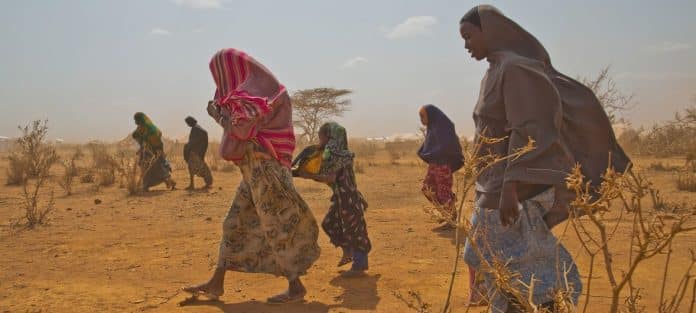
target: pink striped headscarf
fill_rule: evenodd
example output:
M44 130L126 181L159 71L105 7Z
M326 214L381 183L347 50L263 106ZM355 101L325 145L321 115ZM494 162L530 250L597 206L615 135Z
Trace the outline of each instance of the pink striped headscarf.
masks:
M221 50L214 55L210 62L210 69L217 88L215 95L215 101L223 114L229 119L221 146L221 154L223 158L236 162L242 161L244 154L244 142L251 140L257 142L273 157L286 167L290 166L293 151L295 147L295 139L292 121L292 110L289 96L285 88L269 70L250 56L240 50L229 48Z

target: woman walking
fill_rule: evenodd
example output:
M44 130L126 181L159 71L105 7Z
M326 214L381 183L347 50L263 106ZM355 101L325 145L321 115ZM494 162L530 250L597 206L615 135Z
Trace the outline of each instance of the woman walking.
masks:
M134 116L134 121L137 126L136 130L132 133L132 137L139 145L138 155L139 159L139 165L143 172L142 187L145 192L149 191L149 188L164 182L169 189L175 189L176 184L171 177L171 167L164 153L164 145L162 139L162 133L154 124L147 115L141 112L137 112Z
M322 227L334 245L342 249L343 255L338 264L339 267L347 264L352 263L351 269L343 273L343 277L361 277L368 268L368 254L371 249L371 243L368 237L364 213L367 208L367 203L357 187L353 166L354 154L348 148L346 131L342 126L336 123L326 123L319 129L319 150L323 151L319 175L300 172L301 177L312 179L329 185L333 192L331 199L331 205L327 214L322 223Z
M433 204L441 217L441 222L448 222L443 227L450 227L456 224L457 216L455 208L456 196L453 190L453 173L460 169L464 163L462 148L453 122L436 106L429 104L422 107L419 111L421 122L426 128L425 139L418 152L419 157L428 164L427 174L423 182L422 191L427 199Z
M631 163L617 143L606 114L593 93L585 86L555 70L545 49L533 36L492 6L482 5L472 9L460 20L460 33L471 56L478 61L486 60L490 65L482 81L480 95L474 110L474 118L477 134L476 141L483 144L482 155L491 154L505 156L526 145L530 139L534 141L535 149L518 157L496 165L482 172L476 184L476 206L472 219L472 240L466 243L464 257L469 266L480 271L483 263L503 262L505 269L520 276L508 286L498 286L491 272L482 272L484 288L493 312L518 312L517 300L511 297L510 287L533 300L535 304L550 308L557 304L552 297L555 291L567 292L566 302L576 303L582 287L577 267L568 252L548 230L568 217L568 203L573 197L565 187L565 178L576 162L581 164L585 175L593 186L601 184L601 174L609 167L623 172ZM533 277L535 285L530 295L522 283L530 283ZM483 137L504 139L496 143L485 144ZM472 286L476 275L471 273Z
M224 293L224 279L227 271L272 274L285 277L288 282L288 290L269 298L267 302L276 304L294 302L303 300L307 292L300 279L318 258L320 254L318 243L318 227L310 209L295 189L289 168L295 144L290 98L284 86L280 84L270 71L250 56L238 49L222 49L214 55L210 63L210 69L217 87L214 100L208 103L208 112L224 129L221 150L222 156L238 165L243 177L224 222L217 267L211 279L205 283L183 289L195 295L201 294L216 299Z

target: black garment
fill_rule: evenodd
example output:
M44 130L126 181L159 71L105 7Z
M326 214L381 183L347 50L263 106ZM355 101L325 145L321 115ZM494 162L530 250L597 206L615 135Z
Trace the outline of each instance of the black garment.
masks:
M201 159L205 159L205 155L207 151L208 145L208 134L200 125L196 124L195 126L191 127L188 143L184 147L184 159L188 162L190 152L198 155Z

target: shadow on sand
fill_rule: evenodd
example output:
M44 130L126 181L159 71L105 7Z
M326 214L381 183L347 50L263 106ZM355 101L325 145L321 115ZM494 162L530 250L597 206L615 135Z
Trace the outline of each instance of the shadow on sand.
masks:
M219 308L222 312L229 313L254 312L263 313L301 313L324 313L328 312L329 307L325 304L317 302L291 303L291 304L276 305L268 304L264 302L256 301L250 301L235 303L225 303L221 301L197 300L190 299L179 305L181 306L209 306Z
M330 305L331 308L345 308L353 310L375 310L380 298L377 293L377 282L382 276L378 274L376 275L368 275L358 278L351 278L335 277L329 282L333 286L342 288L343 293L334 299L340 303Z
M270 304L255 300L236 303L227 303L220 301L214 301L202 299L188 298L178 304L181 306L207 306L220 308L221 312L228 313L253 312L258 313L326 313L332 308L343 308L353 310L375 310L380 299L377 293L377 282L382 275L368 275L360 278L350 278L336 277L330 281L331 286L342 288L343 293L335 298L338 303L329 305L315 301L309 302L294 303L279 305Z

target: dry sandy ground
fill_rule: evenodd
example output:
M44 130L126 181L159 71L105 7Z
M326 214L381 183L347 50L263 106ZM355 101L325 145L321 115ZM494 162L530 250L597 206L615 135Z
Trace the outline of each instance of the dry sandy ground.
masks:
M392 166L385 161L374 167L365 167L366 173L358 174L359 187L369 200L370 207L366 214L373 247L369 276L352 280L340 278L336 266L340 252L330 245L324 233L319 236L323 254L304 279L309 291L306 303L274 307L264 303L266 297L280 291L285 287L283 279L267 275L229 273L225 284L226 292L219 302L198 302L182 307L176 305L187 297L177 290L185 284L202 282L208 278L216 261L221 225L240 178L238 172L230 173L215 172L215 188L209 192L165 191L161 187L145 196L127 197L123 189L110 187L94 193L89 186L77 183L76 194L66 198L56 186L56 209L47 225L31 231L11 229L10 220L20 217L20 188L0 186L0 312L285 312L289 313L352 312L416 312L399 298L399 293L410 302L409 291L414 291L437 312L444 301L449 275L455 256L452 232L437 232L432 230L436 225L423 212L424 200L419 191L424 168L413 159ZM663 257L641 267L637 275L637 283L644 288L643 297L648 312L653 312L659 295ZM320 221L328 208L329 188L316 183L296 179L298 189ZM668 290L672 288L688 261L688 248L696 248L696 235L690 234L677 239ZM670 200L694 202L695 196L676 192L671 173L650 172ZM590 312L605 312L607 303L607 287L598 282L593 288ZM577 239L570 232L562 239L576 257L585 280L589 260L582 255ZM464 312L467 289L465 282L466 270L461 269L455 292L455 312ZM621 227L614 246L625 247L630 230L627 223ZM187 172L179 169L174 175L180 187L186 186ZM615 262L620 265L627 257L625 249L616 252ZM598 268L595 276L600 282L606 275ZM555 230L561 235L562 225ZM651 160L641 160L640 164L646 164Z

